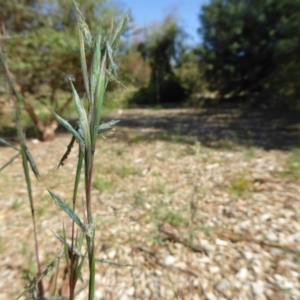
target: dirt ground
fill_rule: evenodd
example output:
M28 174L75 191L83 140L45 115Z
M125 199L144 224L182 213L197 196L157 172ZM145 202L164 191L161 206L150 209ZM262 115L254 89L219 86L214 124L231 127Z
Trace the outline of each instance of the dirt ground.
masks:
M296 115L282 116L262 111L251 111L247 115L232 109L195 111L184 109L157 110L137 109L116 112L104 119L121 119L114 135L105 140L100 138L96 154L93 187L93 209L96 222L96 257L135 266L118 266L98 263L96 274L96 299L259 299L300 299L300 161L299 140L300 118ZM27 283L26 274L33 275L35 271L33 238L29 204L20 159L15 162L0 173L0 197L1 201L0 222L0 299L15 299ZM34 158L41 174L41 181L37 182L32 175L40 251L43 269L50 263L60 248L60 244L51 231L60 232L64 224L70 234L70 221L51 199L47 191L48 188L70 204L76 166L77 148L73 149L64 166L57 170L57 164L65 151L70 139L70 135L60 130L55 141L41 143L32 138L28 138L28 147ZM0 147L0 167L16 153L12 148ZM61 274L56 294L64 295L67 288ZM45 284L49 295L53 292L52 273L46 277ZM87 299L87 289L83 289L75 299ZM87 268L83 269L83 281L78 288L85 286L87 279ZM82 218L83 212L80 200L76 211ZM60 273L64 268L63 259L60 265ZM84 197L82 185L79 196Z

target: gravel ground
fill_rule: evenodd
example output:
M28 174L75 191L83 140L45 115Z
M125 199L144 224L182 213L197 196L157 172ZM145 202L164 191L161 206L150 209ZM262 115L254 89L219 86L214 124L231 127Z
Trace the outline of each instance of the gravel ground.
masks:
M96 153L93 198L93 208L97 229L95 241L97 257L134 266L118 266L98 263L96 274L96 299L262 299L300 299L300 223L299 219L300 199L300 159L298 152L258 147L253 141L246 146L237 145L230 139L219 140L221 146L210 143L164 123L164 116L180 120L181 128L188 128L187 120L194 120L198 117L186 111L184 119L176 110L165 112L149 111L146 116L161 116L144 125L145 111L125 112L119 117L125 122L117 130L114 136L105 140L101 139ZM23 276L28 272L32 275L35 270L31 219L20 159L17 159L13 164L0 173L0 196L2 208L0 212L0 299L14 299L27 283ZM36 212L42 263L45 268L59 250L61 246L50 230L59 232L64 224L69 233L70 222L50 198L48 188L70 204L73 180L76 166L77 149L74 148L64 166L56 170L57 165L68 144L70 137L65 134L58 134L56 141L42 143L29 139L28 146L40 170L42 179L38 183L33 177ZM67 283L63 279L64 263L62 259L57 293L67 295ZM0 166L15 154L12 149L1 147ZM44 283L50 295L53 285L53 274L49 274ZM83 289L75 299L87 299L87 289ZM87 268L83 270L84 282L78 285L83 287L87 281ZM228 128L221 127L228 137L233 136ZM77 213L82 216L82 205L78 203ZM80 196L84 195L81 185Z

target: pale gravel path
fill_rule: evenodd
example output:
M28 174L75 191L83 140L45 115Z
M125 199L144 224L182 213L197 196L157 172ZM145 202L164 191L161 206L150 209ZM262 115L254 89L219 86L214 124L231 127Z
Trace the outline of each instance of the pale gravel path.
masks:
M300 299L300 222L299 218L300 200L300 181L292 178L283 179L277 174L287 168L286 163L289 153L275 150L250 149L245 148L218 150L195 144L176 143L176 136L172 138L175 142L153 140L149 142L140 137L141 133L147 137L147 129L123 127L118 129L116 136L100 143L96 158L96 178L104 184L106 190L101 193L95 189L93 193L94 208L98 229L96 240L97 257L133 264L135 268L125 267L119 268L98 264L97 269L97 284L96 299L286 299ZM0 197L1 201L0 224L1 253L0 266L0 299L13 299L21 291L24 284L21 275L27 266L33 251L30 214L19 160L0 174ZM56 166L70 138L65 135L59 135L55 142L35 144L28 140L28 145L41 171L42 180L34 190L43 265L47 265L59 248L59 243L53 236L50 230L59 231L62 227L62 221L69 223L47 194L46 187L52 190L69 202L78 151L72 152L64 167L56 171ZM240 173L248 183L248 191L237 196L232 193L232 182ZM202 252L191 251L182 241L172 239L171 236L188 240L192 235L194 248L202 248ZM9 148L0 148L0 166L14 153ZM87 299L85 289L76 299Z

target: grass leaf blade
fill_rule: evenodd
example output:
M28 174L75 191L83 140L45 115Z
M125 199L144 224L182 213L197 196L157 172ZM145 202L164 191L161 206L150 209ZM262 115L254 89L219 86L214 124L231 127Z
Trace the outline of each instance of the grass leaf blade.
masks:
M1 138L0 137L0 142L5 145L14 149L18 151L21 151L19 149L10 143L5 140Z
M84 145L84 141L80 134L64 119L57 114L50 108L49 108L53 114L62 126L68 131L73 134L73 135L80 143L80 144Z
M6 163L0 168L0 172L4 169L10 164L19 156L22 154L20 153L19 153L14 156Z
M56 233L52 231L54 235L63 245L67 245L67 246L70 251L72 247L71 247L70 243L69 243L66 241L65 240L63 237ZM83 255L77 248L73 247L73 251L76 255L80 256L84 256Z
M124 27L129 20L130 18L131 11L129 10L127 13L119 23L113 34L110 42L112 49L115 49L117 43Z
M65 204L66 203L59 198L59 197L49 190L48 191L51 196L60 207L64 210L66 214L68 214L71 219L81 228L84 228L85 226L81 221L79 217L73 212L71 208Z
M19 299L24 295L31 290L47 275L54 267L62 255L64 250L64 248L62 248L59 253L58 253L54 259L47 267L38 278L34 279L34 281L29 285L31 286L27 287L21 294L20 293L16 299Z
M35 176L38 180L40 179L40 175L38 169L34 160L31 154L27 148L26 146L25 151L27 159L29 162L31 168Z
M106 45L107 51L109 59L110 65L112 69L114 75L116 75L117 71L117 67L115 63L114 64L113 55L113 50L111 46L107 40Z

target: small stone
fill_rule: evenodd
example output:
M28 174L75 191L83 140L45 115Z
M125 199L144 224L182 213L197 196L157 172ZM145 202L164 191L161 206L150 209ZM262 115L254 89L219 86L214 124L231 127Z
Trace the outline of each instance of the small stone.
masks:
M268 240L272 242L274 242L278 241L278 239L277 235L273 232L269 232L266 237L267 237Z
M215 274L220 272L220 268L217 266L211 266L210 265L209 270L211 274Z
M271 219L272 217L272 215L268 213L261 215L260 218L261 221L264 222Z
M226 290L232 285L230 281L226 280L222 280L217 284L216 289L220 292L222 292Z
M228 244L229 243L225 241L217 238L216 240L216 244L219 246L227 246Z
M235 275L236 278L241 280L245 280L246 279L248 275L248 271L247 268L243 268L239 270Z
M166 256L164 260L164 264L167 266L173 265L175 262L175 257L170 255L168 256Z
M112 249L114 250L111 250L108 254L108 258L110 259L114 259L116 255L116 250Z
M145 203L145 208L148 210L150 210L152 206L148 203Z
M291 243L293 242L300 243L300 232L298 232L294 234L287 237L288 242L292 242Z
M39 140L37 139L32 139L31 143L32 142L34 144L39 144Z
M252 260L253 258L253 253L249 251L247 251L244 253L244 257L248 260Z
M283 276L282 276L279 274L275 274L274 277L277 283L281 289L284 289L289 290L294 289L294 284L292 282L288 281L288 279Z
M254 294L258 297L259 297L259 298L264 296L265 287L265 283L263 281L259 280L260 281L252 282L251 281L250 285Z
M126 294L130 296L133 296L135 292L135 288L133 287L131 287L127 289Z
M206 295L206 299L211 300L217 300L218 298L212 293L207 293Z

